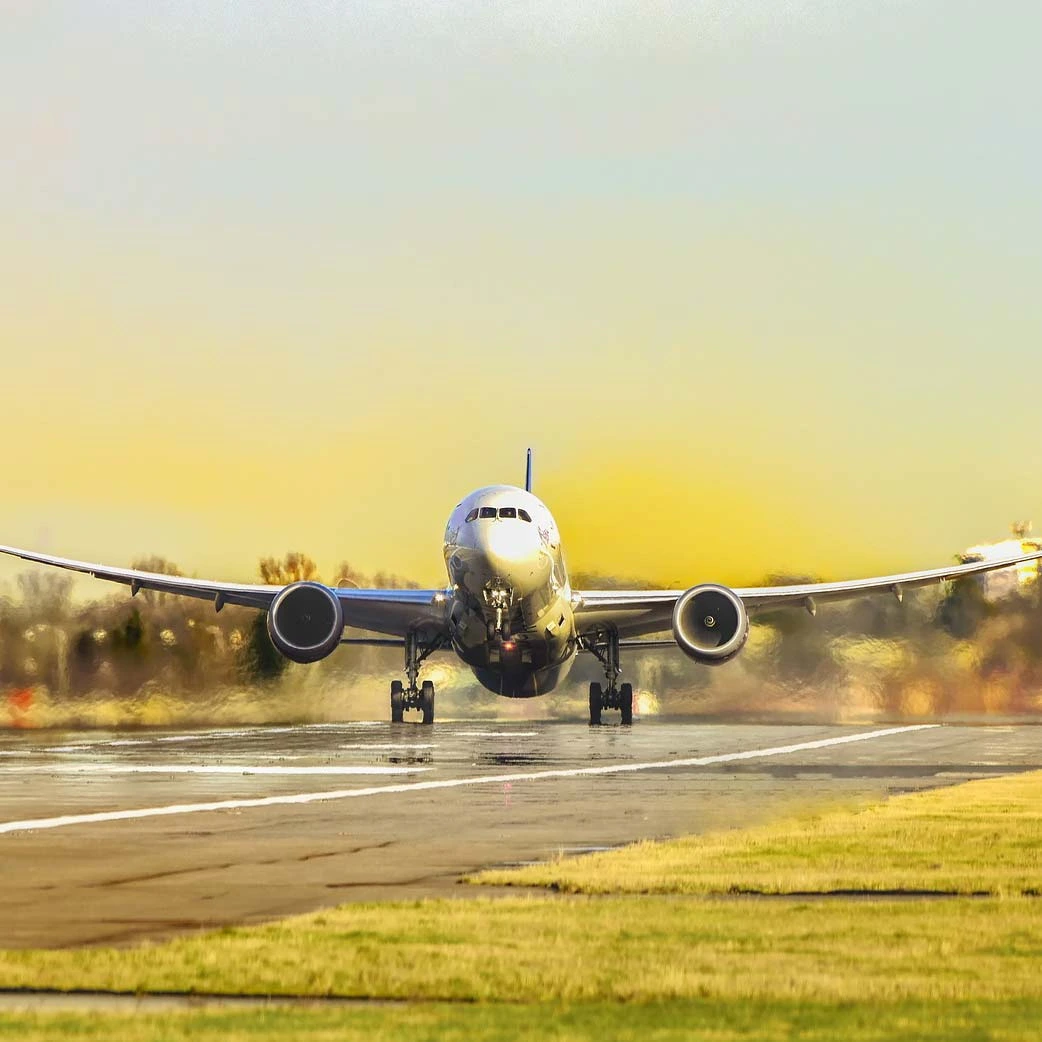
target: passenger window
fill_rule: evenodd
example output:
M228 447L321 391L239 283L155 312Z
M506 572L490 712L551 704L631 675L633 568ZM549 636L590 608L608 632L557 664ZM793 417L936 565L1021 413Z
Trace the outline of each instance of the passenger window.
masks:
M504 508L500 508L499 513L500 518L517 518L517 510L513 507L506 507Z
M478 517L478 508L473 508L467 515L464 522L471 522Z
M522 520L529 523L532 521L531 517L527 511L522 508L518 508L517 513L518 517Z
M493 507L482 507L479 514L480 518L495 518L497 515L497 510Z

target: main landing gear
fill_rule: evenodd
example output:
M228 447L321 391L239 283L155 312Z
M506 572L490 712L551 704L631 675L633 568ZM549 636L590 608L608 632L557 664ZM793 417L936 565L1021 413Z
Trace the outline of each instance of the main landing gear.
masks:
M589 698L590 726L600 725L602 709L616 709L620 711L622 725L631 725L633 710L633 689L630 683L617 684L618 678L621 674L619 663L619 639L617 633L608 632L585 644L587 648L604 666L606 683L593 682L590 686Z
M421 713L421 723L426 726L434 723L434 710L435 688L433 682L427 680L418 685L419 666L433 652L443 646L441 637L427 644L421 642L417 634L411 633L405 637L405 670L408 681L407 687L401 680L391 681L390 689L391 723L403 723L405 710L418 709Z
M421 713L421 723L425 725L432 724L434 720L434 699L435 693L434 684L429 681L425 681L418 690L414 688L406 690L402 681L396 680L391 682L390 690L391 718L392 723L402 723L404 719L404 712L408 709L419 709Z

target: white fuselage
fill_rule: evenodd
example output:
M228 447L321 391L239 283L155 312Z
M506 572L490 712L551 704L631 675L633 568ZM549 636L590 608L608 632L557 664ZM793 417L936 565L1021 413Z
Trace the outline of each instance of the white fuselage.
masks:
M454 649L485 687L507 697L527 697L548 692L566 675L577 650L569 584L558 528L548 508L530 492L512 486L498 485L479 489L465 498L452 512L445 531L444 554L452 596L448 627Z

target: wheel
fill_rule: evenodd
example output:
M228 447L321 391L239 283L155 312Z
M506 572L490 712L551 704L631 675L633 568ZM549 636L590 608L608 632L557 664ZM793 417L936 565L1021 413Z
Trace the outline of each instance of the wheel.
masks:
M420 698L420 706L422 714L422 725L428 725L434 723L434 701L435 691L434 684L429 681L422 682Z
M391 718L391 723L402 723L404 716L404 702L403 683L397 680L391 682L390 688Z
M621 712L621 723L624 725L631 725L633 714L633 691L632 684L624 683L619 688L619 705Z
M590 720L590 726L601 724L602 695L602 687L600 683L594 682L590 684L589 700Z

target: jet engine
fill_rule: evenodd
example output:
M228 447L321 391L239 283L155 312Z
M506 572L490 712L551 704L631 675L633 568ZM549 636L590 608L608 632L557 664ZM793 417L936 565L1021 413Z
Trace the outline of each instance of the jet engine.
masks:
M299 581L286 586L273 600L267 615L267 630L273 644L280 653L296 663L311 663L328 656L339 644L345 624L342 604L334 591L319 583L307 581Z
M672 620L672 628L675 640L683 652L696 661L712 665L721 664L733 658L745 646L749 629L748 615L741 599L730 589L716 584L703 584L687 590L675 604Z

